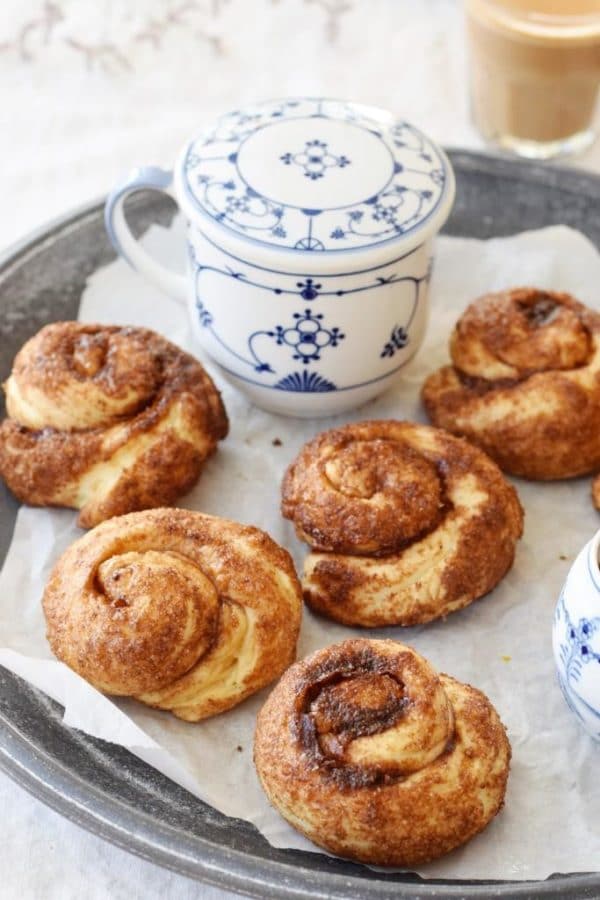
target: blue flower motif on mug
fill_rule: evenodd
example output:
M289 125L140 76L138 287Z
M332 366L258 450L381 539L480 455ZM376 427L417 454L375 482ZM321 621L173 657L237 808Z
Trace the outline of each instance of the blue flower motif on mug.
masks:
M219 120L210 132L203 131L189 147L184 163L185 187L195 204L212 218L253 241L312 253L330 250L349 251L385 242L409 231L435 215L446 193L447 171L442 153L409 122L384 123L379 117L339 101L305 98L299 101L261 105L250 113L238 110ZM274 142L274 168L290 170L276 194L264 188L264 153L254 163L248 148L268 128L280 129L281 141ZM373 169L382 176L371 178L363 196L357 189L365 159L372 153L381 163ZM227 199L229 194L247 191L248 206ZM352 134L330 128L332 122L352 124ZM214 144L222 146L222 154L216 152Z
M212 325L213 321L213 317L209 310L207 310L203 303L198 298L196 301L196 306L198 313L199 320L201 325L206 328Z
M304 169L304 175L312 180L316 180L322 178L328 168L343 168L350 164L350 160L344 155L337 156L328 151L328 143L315 139L306 142L303 150L294 154L288 151L279 158L286 165L294 164Z
M294 313L295 324L291 327L277 326L272 334L279 346L285 344L296 350L292 357L305 363L321 360L320 352L327 346L335 347L346 337L337 326L330 329L324 328L322 324L323 315L313 313L309 308L302 313Z
M557 664L559 685L570 708L584 726L596 739L600 740L600 707L598 703L596 672L600 664L600 617L589 618L582 617L575 621L571 619L563 590L555 611L554 628L558 647Z
M275 389L293 392L316 393L330 392L336 390L336 385L328 379L326 379L314 372L310 372L305 369L301 373L295 372L286 376L274 385Z
M392 331L388 342L386 342L380 355L381 358L390 358L394 356L396 352L407 346L409 342L409 336L405 327L396 325Z
M567 671L575 682L580 678L582 666L593 662L600 663L600 654L599 649L595 649L596 635L600 635L600 617L592 619L582 618L575 626L565 613L568 629L567 639L570 645L570 651L567 657Z
M226 205L225 210L227 214L231 216L238 212L250 212L249 199L246 195L242 196L228 195L226 199Z
M315 283L313 279L308 276L305 281L297 282L297 286L300 290L300 296L309 301L317 298L322 286L320 283Z

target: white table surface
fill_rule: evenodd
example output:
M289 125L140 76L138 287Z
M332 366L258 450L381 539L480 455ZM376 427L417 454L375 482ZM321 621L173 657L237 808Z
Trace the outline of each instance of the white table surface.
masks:
M417 124L445 145L481 148L481 141L468 120L461 4L453 0L136 0L2 0L0 15L0 82L2 86L0 158L1 188L0 247L6 247L50 219L103 194L134 165L154 163L169 166L189 133L217 114L261 98L298 94L352 98L390 108ZM174 897L222 900L231 894L192 881L137 858L78 828L34 799L0 773L0 797L4 822L0 853L0 897L49 900ZM600 172L599 143L573 164Z

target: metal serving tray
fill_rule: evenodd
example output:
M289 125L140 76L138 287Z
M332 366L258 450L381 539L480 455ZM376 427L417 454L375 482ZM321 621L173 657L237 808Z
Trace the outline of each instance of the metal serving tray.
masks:
M544 882L493 882L425 881L416 876L402 873L384 874L318 853L274 849L248 822L226 818L124 750L63 726L61 708L27 683L0 667L0 766L23 787L72 820L120 846L188 876L253 896L290 898L393 897L462 897L466 898L529 897L593 898L600 896L600 873L557 875ZM102 202L87 205L38 231L0 257L0 381L7 377L14 356L24 341L48 321L75 318L87 276L115 256L104 233ZM450 154L457 174L457 203L445 230L448 234L486 238L562 222L581 230L600 248L600 178L579 172L457 151ZM138 234L154 221L169 222L174 212L171 202L147 193L132 198L129 217ZM0 483L0 562L5 560L18 505Z

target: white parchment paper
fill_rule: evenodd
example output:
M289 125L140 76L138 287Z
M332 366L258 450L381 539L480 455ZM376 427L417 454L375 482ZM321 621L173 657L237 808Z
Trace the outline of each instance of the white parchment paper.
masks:
M439 669L486 691L507 726L514 753L505 808L484 832L465 847L419 870L424 877L542 879L555 872L600 870L600 747L582 732L562 698L555 679L550 636L554 604L573 557L600 525L590 500L588 478L557 484L516 483L526 514L526 530L513 568L495 592L445 621L415 628L373 630L371 636L388 636L412 644ZM600 256L584 236L561 226L488 241L440 238L431 290L431 321L425 345L406 370L402 384L361 409L334 420L301 421L270 415L250 405L206 363L224 393L232 432L206 467L200 482L180 505L258 525L291 551L299 568L306 551L279 513L279 485L286 466L306 440L335 423L366 418L393 417L426 421L418 397L424 376L447 360L447 338L456 319L469 300L486 291L527 284L572 292L584 302L599 309ZM252 763L252 741L255 717L266 691L226 714L196 725L182 723L167 713L151 710L133 701L107 699L52 657L46 639L40 600L51 567L68 544L81 535L72 511L22 508L0 580L0 662L63 704L67 725L122 745L224 813L252 821L274 846L314 849L271 809L259 788ZM201 357L192 340L184 307L149 287L120 260L92 275L81 300L80 320L149 326ZM352 630L317 618L305 609L298 656L353 634ZM181 222L168 229L153 227L144 238L146 246L174 265L183 259Z

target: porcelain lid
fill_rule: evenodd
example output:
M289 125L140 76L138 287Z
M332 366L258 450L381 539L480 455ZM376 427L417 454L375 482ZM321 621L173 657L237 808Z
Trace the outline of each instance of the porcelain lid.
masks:
M266 247L298 252L368 250L389 242L420 242L439 229L447 218L455 195L452 169L443 151L417 128L381 110L348 102L318 99L289 99L264 103L224 115L192 140L185 150L178 175L183 202L190 213L199 214L214 236L214 225L240 238Z

